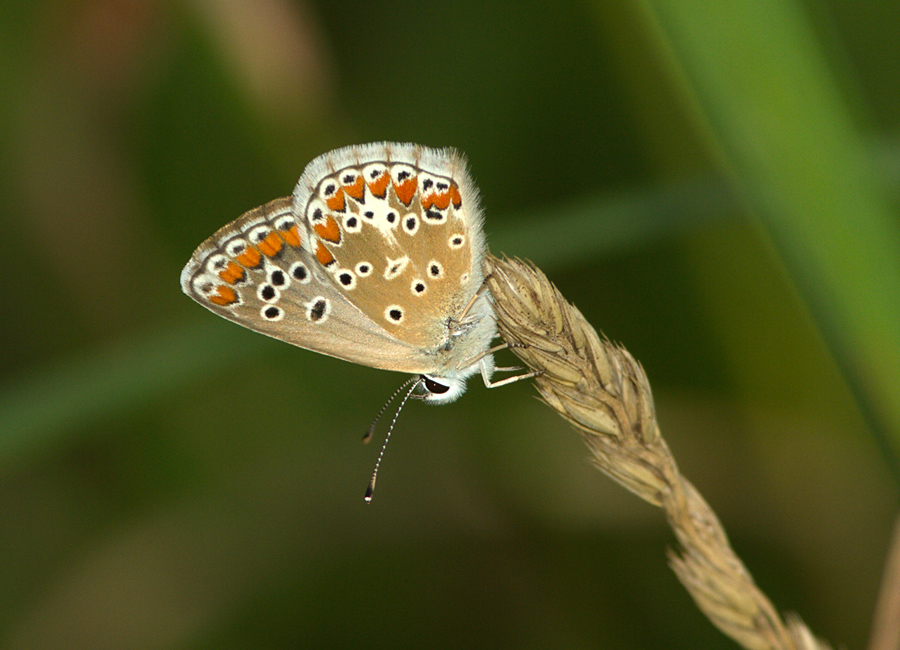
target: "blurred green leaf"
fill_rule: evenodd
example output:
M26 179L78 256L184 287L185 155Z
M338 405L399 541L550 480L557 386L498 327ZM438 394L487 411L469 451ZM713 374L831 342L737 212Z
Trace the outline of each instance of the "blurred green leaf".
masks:
M648 14L660 23L676 68L681 69L716 141L711 146L722 154L733 183L772 239L809 305L835 357L843 367L863 407L882 434L890 437L895 468L900 457L900 402L896 388L900 385L900 230L897 217L860 128L856 123L801 3L777 0L738 0L726 3L710 3L697 0L647 0Z

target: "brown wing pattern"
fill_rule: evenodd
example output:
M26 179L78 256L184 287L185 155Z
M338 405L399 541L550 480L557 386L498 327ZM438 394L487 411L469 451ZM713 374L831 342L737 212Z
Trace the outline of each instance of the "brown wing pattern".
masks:
M302 247L303 235L293 214L291 197L274 200L243 215L217 232L199 247L183 271L181 281L185 293L210 310L245 327L304 348L373 367L410 372L425 372L431 367L414 348L392 337L382 328L375 327L336 289L331 277L324 277L315 258Z
M471 214L460 189L460 181L452 176L428 169L423 161L393 162L385 160L344 167L323 178L310 194L308 203L296 207L305 218L310 245L321 268L333 277L337 287L367 316L398 339L424 350L435 350L446 341L448 318L458 315L480 285L482 273L473 271ZM460 160L453 168L465 173Z

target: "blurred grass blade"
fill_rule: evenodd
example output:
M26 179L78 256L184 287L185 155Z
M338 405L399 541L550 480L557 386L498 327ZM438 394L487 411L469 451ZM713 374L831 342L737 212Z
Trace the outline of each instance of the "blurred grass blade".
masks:
M534 259L547 269L556 266L574 267L615 254L623 254L656 241L734 219L736 214L736 201L722 178L710 176L668 184L635 189L617 194L587 197L531 214L524 214L505 222L516 223L514 228L499 229L490 233L491 250ZM546 228L551 222L554 228Z
M669 40L659 45L674 57L673 69L682 69L694 95L689 101L700 107L716 141L710 148L720 151L738 192L747 200L782 256L872 423L888 438L896 459L900 454L900 400L896 399L900 378L900 230L880 176L833 75L801 4L783 0L735 0L724 4L696 0L646 0L651 29Z
M180 389L203 376L211 376L218 369L257 352L264 342L262 337L245 335L236 328L218 328L207 318L198 318L187 325L157 336L141 334L99 350L86 350L47 370L33 372L30 376L17 378L14 383L0 390L0 468L4 469L19 460L64 443L68 437L78 435L77 427L89 425L101 419L113 417L139 405L151 403L164 395Z
M77 428L157 400L258 351L266 339L207 318L201 318L165 334L136 334L131 338L98 350L89 350L24 377L13 378L0 391L0 467L60 444L77 434ZM517 218L517 228L492 232L491 239L499 250L535 257L547 266L566 264L570 265L669 236L673 231L698 228L732 214L734 202L720 180L709 178L679 185L662 186L611 197L589 197L577 203L555 208L551 217L555 228L548 234L546 224L551 215L544 213Z

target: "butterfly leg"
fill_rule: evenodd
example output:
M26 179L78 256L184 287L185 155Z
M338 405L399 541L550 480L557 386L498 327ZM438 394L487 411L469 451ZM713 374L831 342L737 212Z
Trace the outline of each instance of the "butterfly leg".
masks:
M517 366L501 367L497 367L490 364L486 368L485 359L496 352L513 347L523 347L520 345L516 345L505 342L491 348L475 357L460 364L461 367L470 367L481 361L481 372L483 376L487 375L489 377L490 373L495 371L502 372L509 372L521 370L524 368Z
M480 365L483 380L487 388L495 388L507 385L518 381L532 378L541 374L541 371L533 371L510 377L494 382L490 379L491 370L508 370L505 368L492 368L491 364L486 363L483 358ZM521 368L513 368L510 370L517 370ZM508 347L504 345L503 347Z
M481 285L466 305L458 319L459 322L463 322L467 314L474 304L484 293L488 288L487 282L490 276L488 276L483 281Z
M495 352L509 348L509 343L503 343L489 349L482 353L460 364L460 367L470 367L482 361L482 372L484 372L484 361L486 357L490 357ZM502 370L501 368L494 368L491 363L491 369Z

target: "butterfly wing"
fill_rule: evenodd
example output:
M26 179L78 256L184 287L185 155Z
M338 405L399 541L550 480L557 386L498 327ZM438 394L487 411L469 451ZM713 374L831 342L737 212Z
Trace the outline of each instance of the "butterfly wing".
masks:
M453 368L487 350L496 330L486 295L480 298L468 313L469 323L465 329L454 329L456 322L483 282L482 261L485 246L477 192L466 170L465 159L454 150L434 150L411 144L378 143L336 150L312 162L302 176L294 192L294 209L306 229L302 248L312 251L319 269L333 279L335 288L375 325L387 331L392 339L409 345L432 366L430 372Z
M220 230L199 246L182 272L181 285L186 294L215 313L250 329L304 348L371 367L415 373L429 372L432 367L413 345L397 338L376 324L350 301L336 286L333 277L303 243L310 238L294 216L291 198L285 196L246 213Z

